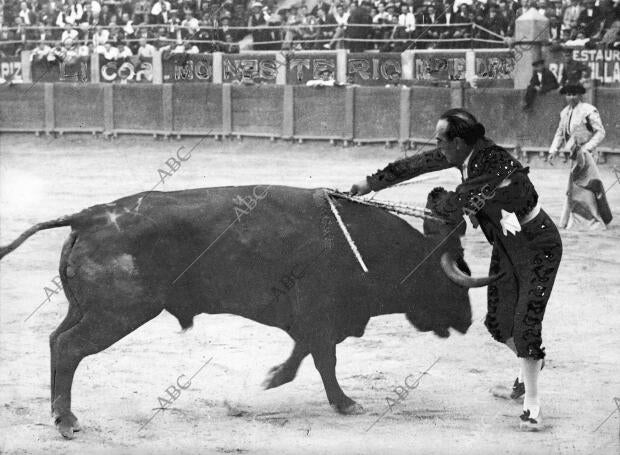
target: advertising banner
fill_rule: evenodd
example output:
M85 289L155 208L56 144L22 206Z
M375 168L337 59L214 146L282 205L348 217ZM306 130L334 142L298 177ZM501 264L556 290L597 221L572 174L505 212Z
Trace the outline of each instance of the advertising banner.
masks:
M336 78L336 64L337 62L335 53L331 54L325 52L311 53L304 52L303 54L299 53L287 56L287 83L293 85L304 85L307 81L319 78L320 71L324 69L329 69Z
M24 80L22 79L21 66L21 61L20 57L8 57L0 58L0 78L5 81L10 81L14 83L20 83Z
M163 83L176 82L212 82L213 76L213 63L211 54L178 54L162 53L162 59Z
M101 56L99 57L100 75L100 81L111 83L151 83L153 79L152 68L152 58L142 58L137 56L133 56L125 59L115 60L108 60Z
M222 74L224 83L228 83L246 81L250 80L255 83L270 83L275 84L277 73L276 53L245 53L241 54L224 54L222 60L223 69Z
M572 60L580 62L588 66L591 70L591 78L598 81L603 85L616 85L620 84L620 50L586 49L572 49ZM551 53L549 58L548 67L556 76L559 80L564 67L562 56L562 52L558 50Z
M90 56L77 56L61 60L58 58L50 60L46 57L32 60L31 69L32 78L33 82L78 82L85 83L90 81Z
M401 53L352 53L347 55L347 76L348 82L363 85L387 85L390 81L390 74L395 71L402 75L401 60Z
M475 52L475 74L478 78L487 79L512 79L516 63L515 56L511 53L502 54L494 53Z
M464 80L466 75L466 65L465 52L450 54L445 53L437 54L415 54L414 61L414 79L421 80L435 80L439 81L460 80Z

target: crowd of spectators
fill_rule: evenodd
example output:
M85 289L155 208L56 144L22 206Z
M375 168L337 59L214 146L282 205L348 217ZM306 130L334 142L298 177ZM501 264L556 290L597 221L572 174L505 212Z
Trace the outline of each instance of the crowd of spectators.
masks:
M295 49L330 49L346 47L353 51L376 49L384 51L401 51L407 48L470 47L475 39L487 44L495 41L503 46L503 38L513 36L516 17L533 8L550 19L549 40L579 45L602 42L610 46L617 45L620 22L620 0L443 0L319 0L309 8L304 0L300 4L280 9L275 0L188 0L5 0L1 11L0 34L0 55L17 55L24 49L33 49L36 58L54 58L69 54L82 55L97 51L107 59L124 58L129 55L151 56L157 49L172 52L236 52L244 42L252 42L254 50Z

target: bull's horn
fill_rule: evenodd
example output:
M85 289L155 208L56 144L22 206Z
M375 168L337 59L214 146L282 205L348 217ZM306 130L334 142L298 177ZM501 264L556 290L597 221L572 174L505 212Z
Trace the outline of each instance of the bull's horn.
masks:
M488 285L500 278L502 274L476 278L467 275L459 268L455 260L450 253L446 252L441 256L441 265L444 272L450 280L459 285L466 288L479 287L483 287Z

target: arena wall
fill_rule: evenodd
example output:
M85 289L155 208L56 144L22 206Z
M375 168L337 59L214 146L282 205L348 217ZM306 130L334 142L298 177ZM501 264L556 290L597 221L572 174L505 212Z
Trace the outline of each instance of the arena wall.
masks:
M360 143L369 142L432 143L436 118L449 107L465 107L474 112L487 127L489 136L502 145L535 154L547 150L555 131L564 102L563 97L551 93L539 98L531 111L525 112L520 108L523 92L505 88L472 89L459 82L452 82L449 87L418 85L397 88L357 86L335 87L315 87L269 84L252 86L208 83L174 84L37 83L6 86L0 93L0 131L23 131L39 133L89 132L113 135L121 133L162 135L263 136L268 138L335 140ZM620 89L593 88L592 100L599 108L607 130L607 136L601 150L605 156L620 152Z

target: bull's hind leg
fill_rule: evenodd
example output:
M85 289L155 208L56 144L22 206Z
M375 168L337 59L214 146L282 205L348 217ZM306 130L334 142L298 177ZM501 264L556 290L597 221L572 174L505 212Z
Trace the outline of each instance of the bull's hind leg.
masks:
M335 371L336 363L336 344L327 340L323 340L316 345L311 350L315 365L321 376L327 396L329 402L336 411L342 414L359 414L363 412L363 408L343 392L337 380Z
M56 426L63 437L70 439L74 437L76 419L71 410L71 390L73 378L77 367L82 359L89 355L102 351L133 331L157 315L162 310L156 310L137 312L134 306L134 311L128 311L123 314L100 313L88 313L73 327L57 335L54 342L51 346L52 368L53 376L52 383L53 387L52 394L54 398L52 404L52 411Z
M263 387L266 389L274 388L292 381L295 377L302 361L310 352L306 345L298 343L296 343L291 354L285 362L270 369L267 377L263 383Z
M65 318L61 323L56 330L52 332L49 339L50 343L51 381L51 386L50 390L51 394L51 402L50 400L52 415L54 412L53 405L56 398L55 393L55 384L57 359L56 357L57 351L55 348L57 342L58 336L75 326L80 321L82 314L76 305L70 304L68 312ZM68 418L72 423L73 431L81 431L76 417L70 412Z

